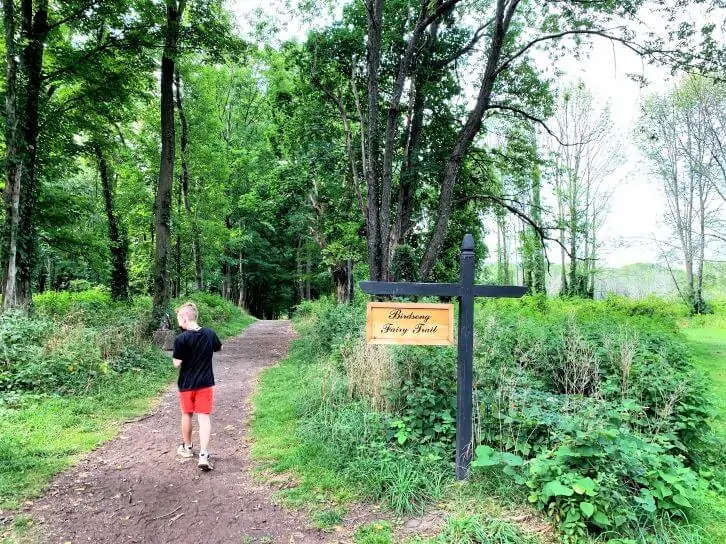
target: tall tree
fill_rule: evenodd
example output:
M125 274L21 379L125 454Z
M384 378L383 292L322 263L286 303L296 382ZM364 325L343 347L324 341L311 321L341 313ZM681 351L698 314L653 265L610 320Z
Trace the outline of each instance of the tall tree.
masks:
M127 263L128 240L120 227L114 203L114 189L110 169L101 143L95 142L93 146L98 166L99 176L101 180L105 211L107 219L111 258L112 271L111 276L111 295L114 300L127 300L129 296L129 285Z
M663 190L667 205L665 218L674 238L674 242L661 241L667 259L669 253L676 249L685 271L685 281L682 285L672 273L673 280L683 299L694 313L703 313L707 307L703 297L704 267L707 248L713 240L714 228L720 227L721 208L713 174L719 171L718 154L709 145L712 141L708 135L712 121L709 110L703 106L708 97L710 83L700 78L690 78L674 91L665 95L651 97L645 104L639 132L641 148L648 159L655 175ZM716 233L715 240L721 237Z
M457 184L467 167L466 158L472 148L482 144L476 138L494 113L508 113L542 124L547 115L548 85L529 60L529 53L542 48L570 54L565 38L572 37L579 49L588 38L603 38L622 44L651 60L694 66L705 69L718 65L719 52L708 33L704 34L712 55L698 55L687 47L689 32L667 34L683 22L676 2L658 8L673 16L674 26L659 37L641 27L638 12L647 2L574 2L535 4L511 0L498 0L487 5L462 0L406 1L366 0L362 7L354 4L344 10L344 20L352 26L352 31L337 23L330 28L330 35L341 44L336 56L343 76L350 78L353 97L361 90L360 131L364 156L362 167L367 192L365 213L369 268L373 279L388 279L396 244L400 243L398 223L406 223L407 205L423 191L407 191L407 146L439 127L432 119L433 106L419 107L445 88L420 77L419 67L446 76L461 64L482 74L474 103L466 113L459 107L450 109L449 126L455 133L445 142L445 156L440 163L426 160L442 150L420 147L422 161L437 165L429 178L438 195L436 205L424 214L425 236L416 235L420 254L419 274L423 279L430 275L447 239L447 231L457 199ZM365 44L365 63L361 66L362 51L345 54L358 39ZM452 100L465 95L463 87L453 83L447 89ZM667 38L678 38L680 49L665 46ZM366 24L366 36L357 36L360 23ZM646 37L642 43L635 40L640 29ZM365 77L364 85L357 85L357 73ZM419 124L416 112L423 112L424 122ZM476 25L466 25L465 20L474 20ZM447 76L435 79L448 83Z
M17 307L26 310L32 303L32 291L31 282L36 249L36 242L34 216L37 199L37 154L43 63L46 39L51 29L48 19L48 0L22 0L20 15L20 32L17 36L14 2L4 2L7 74L6 109L7 120L6 183L5 196L8 230L7 274L4 295L4 308ZM21 44L21 50L16 58L16 45ZM18 86L18 75L22 86Z
M165 38L161 63L160 98L161 126L161 157L155 204L155 253L153 277L152 325L158 325L169 309L170 295L168 267L171 207L175 152L174 83L175 65L178 55L180 23L186 4L186 0L166 0Z
M555 115L551 124L554 134L548 141L557 205L557 219L561 249L562 280L561 294L593 297L595 272L598 256L599 241L598 233L602 226L608 209L608 202L615 183L610 179L623 153L613 130L608 107L598 108L592 95L581 83L575 86L563 89L556 103Z
M42 0L23 0L19 2L3 2L6 53L6 109L5 188L6 220L2 242L2 265L4 281L4 306L26 309L30 306L38 244L39 204L43 195L42 178L83 151L71 141L78 127L72 120L74 112L95 101L97 110L108 106L118 98L98 91L105 85L118 80L119 71L112 62L99 71L99 59L109 59L115 52L122 51L123 62L138 55L141 45L139 28L145 28L144 38L153 37L153 26L147 17L147 10L128 0L116 0L103 3L97 0L75 0L59 3ZM47 160L53 144L64 150L54 161ZM137 80L132 72L130 80Z
M192 253L194 262L195 276L195 285L197 290L200 291L204 290L200 237L197 221L192 212L189 196L189 177L188 156L189 130L186 116L184 110L184 105L181 84L181 77L177 67L175 73L176 103L180 123L181 133L180 141L181 163L182 174L181 175L181 188L182 198L185 210L191 223L192 231Z

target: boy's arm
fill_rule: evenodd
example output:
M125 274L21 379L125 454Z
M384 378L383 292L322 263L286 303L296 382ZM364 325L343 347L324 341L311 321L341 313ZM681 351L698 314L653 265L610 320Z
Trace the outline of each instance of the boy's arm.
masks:
M172 355L172 361L175 368L179 368L182 364L183 353L183 346L178 336L174 342L173 350Z
M223 346L215 332L214 335L214 340L213 351L216 352L221 351Z

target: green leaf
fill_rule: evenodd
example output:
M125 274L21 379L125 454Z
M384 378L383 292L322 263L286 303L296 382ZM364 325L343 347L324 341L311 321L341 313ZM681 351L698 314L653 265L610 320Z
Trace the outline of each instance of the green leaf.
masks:
M499 464L501 459L501 454L489 446L478 446L475 451L475 459L472 461L471 466L480 467L494 466Z
M610 526L612 522L610 520L604 513L598 511L592 516L592 520L599 526L604 528Z
M580 512L576 509L571 507L568 511L565 522L568 523L572 523L579 520L580 518Z
M684 507L691 508L692 506L691 504L685 496L679 493L673 496L673 502L674 502L679 505Z
M582 478L575 482L572 487L575 492L579 494L586 494L591 495L595 493L596 483L590 478Z
M501 454L501 458L507 465L512 466L523 466L524 462L523 458L509 452L504 452L506 453Z
M573 492L572 488L564 485L558 480L554 480L549 482L544 486L543 491L547 497L556 496L572 496Z
M568 446L560 446L556 451L556 455L559 459L559 457L564 457L577 456L577 454Z
M580 503L580 508L582 512L585 516L587 518L589 518L593 515L595 511L595 507L592 503L586 502L584 502L584 501Z

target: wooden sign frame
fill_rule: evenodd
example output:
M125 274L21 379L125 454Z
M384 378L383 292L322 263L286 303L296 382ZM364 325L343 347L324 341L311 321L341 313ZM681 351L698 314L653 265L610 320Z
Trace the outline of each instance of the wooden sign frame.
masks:
M450 303L414 303L392 302L369 302L367 306L366 325L366 342L370 344L417 345L436 345L443 346L455 344L454 333L454 305ZM373 310L377 308L395 309L428 310L436 310L439 312L446 312L445 324L449 333L444 337L433 338L424 336L419 338L412 337L398 338L384 337L386 338L377 337L374 330L372 318Z
M458 321L458 343L457 386L456 475L457 480L467 479L473 454L473 366L474 300L478 297L495 297L518 298L528 293L528 287L522 286L477 285L473 282L475 278L475 267L474 240L472 234L466 234L463 239L460 257L460 279L458 283L429 283L407 282L365 281L360 283L361 290L369 295L386 296L424 296L455 297L459 300Z

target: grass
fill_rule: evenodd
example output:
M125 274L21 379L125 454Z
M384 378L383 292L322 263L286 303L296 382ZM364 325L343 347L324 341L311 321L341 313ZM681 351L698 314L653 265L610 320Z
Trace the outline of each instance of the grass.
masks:
M109 375L95 383L86 396L29 396L16 408L0 408L0 509L13 510L19 508L24 501L40 495L53 476L78 461L82 456L118 434L121 424L146 412L153 406L160 391L167 387L176 374L167 356L157 351L152 351L154 359L148 370ZM255 320L248 315L236 310L227 322L209 323L222 338L237 334ZM19 537L20 528L15 527L14 536Z
M252 426L253 454L266 470L293 474L299 484L296 488L280 492L287 505L308 508L316 522L330 519L337 506L353 499L363 499L383 503L388 509L382 520L358 527L354 539L357 544L384 544L403 541L396 533L397 517L407 511L413 501L420 499L445 513L445 524L436 537L408 539L411 544L446 544L456 542L532 543L554 541L553 531L541 535L531 532L549 527L542 515L534 515L526 500L513 486L492 476L478 477L464 486L455 485L452 478L444 478L435 487L418 486L414 477L422 469L398 451L385 459L377 459L375 449L368 459L358 458L357 450L370 451L370 441L374 434L356 433L351 429L375 425L355 403L331 401L330 377L325 374L331 365L320 362L327 357L305 341L306 331L301 328L301 339L296 342L288 359L264 374L255 401L256 410ZM721 437L725 437L726 395L726 332L722 317L715 320L689 320L684 333L698 366L712 377L718 405L713 427ZM726 542L726 499L712 490L702 489L690 523L663 521L662 527L653 529L652 542L660 544L700 544ZM524 526L511 521L513 514L525 514L528 519ZM591 536L591 542L606 543L607 535ZM340 450L333 453L327 443L335 443ZM434 492L424 496L432 488Z
M338 504L360 497L357 490L349 489L339 472L335 470L335 459L331 458L323 444L304 442L300 437L297 430L303 408L307 403L308 389L298 386L302 384L310 384L315 375L315 366L307 363L304 351L300 349L302 340L294 343L291 354L280 364L264 372L254 401L254 413L250 431L253 442L252 455L264 468L279 473L293 470L300 479L299 485L282 493L282 498L286 504L297 507L314 504L324 507L331 499Z
M721 436L726 438L726 328L704 327L688 327L683 330L694 355L696 365L711 378L713 385L713 396L715 404L716 412L713 422L714 431Z
M211 325L214 330L218 334L219 338L223 340L227 338L238 334L247 327L256 321L256 319L248 314L241 312L238 314L234 315L231 320L223 323L219 323Z
M696 366L710 377L712 385L712 395L715 411L711 424L717 437L726 443L726 321L723 315L701 316L688 321L682 331L686 338L691 349ZM709 490L702 495L700 507L696 511L693 522L703 527L705 533L704 542L726 542L726 495ZM721 459L721 466L726 465L726 459Z

